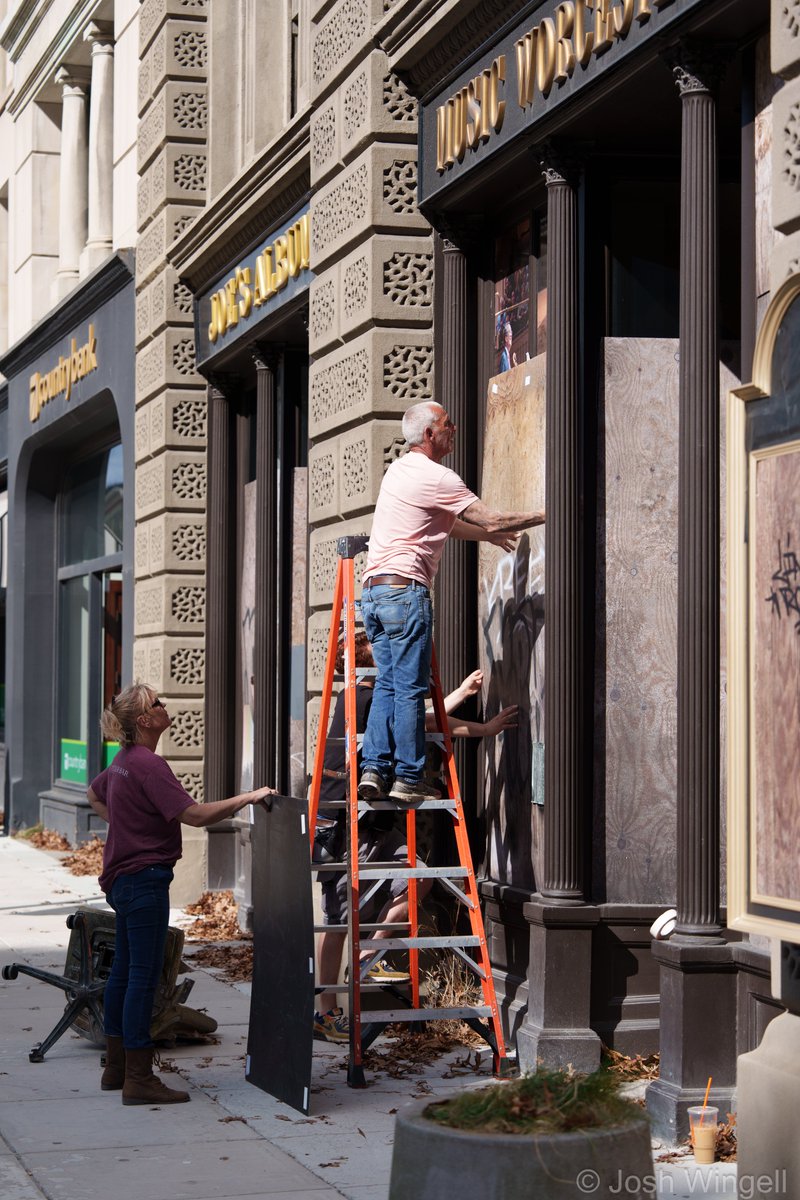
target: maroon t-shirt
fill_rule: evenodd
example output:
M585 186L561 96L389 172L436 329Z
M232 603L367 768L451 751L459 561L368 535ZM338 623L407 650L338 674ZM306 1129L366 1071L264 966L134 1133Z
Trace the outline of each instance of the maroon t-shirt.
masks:
M108 808L109 826L103 857L103 870L98 883L107 893L118 875L134 873L150 865L173 866L183 851L179 815L195 802L178 781L165 760L144 746L135 745L120 750L112 762L90 785L93 792Z

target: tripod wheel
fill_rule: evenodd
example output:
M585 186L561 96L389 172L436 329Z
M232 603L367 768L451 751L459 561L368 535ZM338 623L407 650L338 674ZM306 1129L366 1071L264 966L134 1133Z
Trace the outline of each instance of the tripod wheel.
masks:
M76 923L76 914L70 914L66 919L66 927L71 930L75 927Z
M13 964L2 967L2 976L4 980L15 980L18 976L18 968Z

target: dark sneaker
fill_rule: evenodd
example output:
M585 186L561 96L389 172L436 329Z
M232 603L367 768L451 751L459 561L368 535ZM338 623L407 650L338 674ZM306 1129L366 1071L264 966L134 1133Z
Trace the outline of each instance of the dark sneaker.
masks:
M358 794L361 799L368 800L386 799L387 795L387 784L379 772L369 769L365 769L362 774L358 787Z
M341 1008L337 1007L323 1014L315 1011L313 1023L313 1039L337 1043L349 1042L349 1024L348 1019Z
M406 803L428 800L441 799L441 794L439 790L421 781L414 782L402 779L397 777L389 794L389 798Z

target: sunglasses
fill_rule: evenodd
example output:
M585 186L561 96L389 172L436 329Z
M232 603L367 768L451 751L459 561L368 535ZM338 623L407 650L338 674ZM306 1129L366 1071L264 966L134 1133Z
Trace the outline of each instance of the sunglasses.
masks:
M160 707L165 709L165 704L159 698L155 698L157 699L151 704L150 708L156 708Z

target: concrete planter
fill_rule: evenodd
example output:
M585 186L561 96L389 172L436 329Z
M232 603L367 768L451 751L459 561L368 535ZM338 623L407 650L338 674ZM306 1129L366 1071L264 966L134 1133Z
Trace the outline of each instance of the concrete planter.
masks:
M406 1106L396 1118L389 1200L443 1200L451 1196L467 1196L482 1200L551 1200L604 1200L613 1196L642 1197L653 1196L655 1185L650 1129L645 1117L626 1125L555 1134L517 1135L466 1132L441 1125L422 1116L430 1100Z

